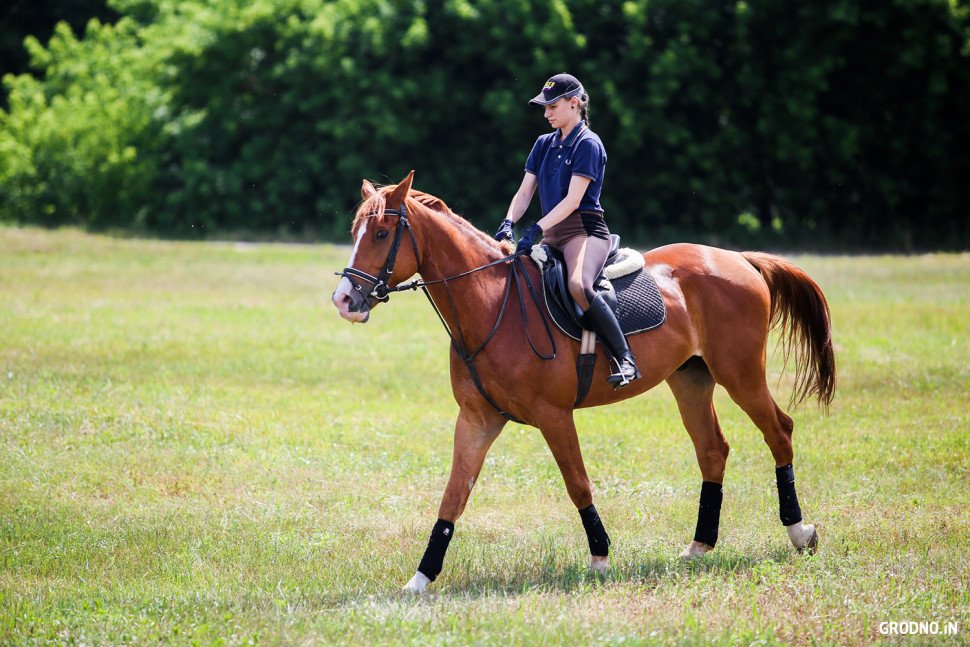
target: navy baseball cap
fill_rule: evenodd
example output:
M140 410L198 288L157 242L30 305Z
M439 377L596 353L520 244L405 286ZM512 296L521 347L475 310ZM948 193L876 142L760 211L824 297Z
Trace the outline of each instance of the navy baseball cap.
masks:
M562 73L549 78L543 87L541 93L528 102L532 105L549 105L555 102L561 98L568 98L576 96L580 96L585 92L582 85L573 75Z

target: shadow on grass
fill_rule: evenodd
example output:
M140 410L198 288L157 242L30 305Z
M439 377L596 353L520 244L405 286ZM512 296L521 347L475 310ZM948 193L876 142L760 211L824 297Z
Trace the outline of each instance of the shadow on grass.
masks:
M666 584L711 574L733 575L749 572L761 566L787 563L798 556L789 549L779 548L759 557L732 553L708 555L689 560L674 556L662 556L614 562L605 576L591 572L585 563L556 559L547 554L528 567L523 560L500 572L482 573L482 565L471 564L468 560L455 564L431 591L430 600L446 596L476 598L496 595L504 597L538 593L568 593L590 591L615 584L631 584L650 589L662 588Z

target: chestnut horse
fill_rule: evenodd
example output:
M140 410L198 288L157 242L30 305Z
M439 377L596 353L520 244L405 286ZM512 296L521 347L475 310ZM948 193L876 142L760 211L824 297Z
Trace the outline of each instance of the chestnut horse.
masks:
M422 592L439 573L456 521L464 510L487 452L510 417L539 428L560 469L570 498L579 511L590 545L592 570L607 570L609 538L595 508L573 417L577 386L576 360L580 344L548 324L546 311L522 284L539 285L539 269L525 256L510 257L511 244L499 243L451 211L440 199L412 189L413 170L400 184L377 188L364 180L361 203L352 227L353 252L332 299L342 317L353 322L366 322L373 308L412 275L418 273L427 293L453 340L450 360L452 391L460 408L455 427L452 467L426 553L405 591ZM711 401L716 384L722 385L760 430L776 464L780 516L794 547L812 551L818 542L814 526L803 522L794 487L792 434L793 420L776 405L766 382L765 365L768 330L778 324L785 358L795 362L795 402L814 395L822 406L831 403L836 381L829 311L820 287L802 271L780 257L759 253L739 253L693 244L672 244L645 253L646 268L655 278L666 304L667 321L657 329L628 338L643 377L618 391L607 384L608 362L602 349L584 407L606 405L641 394L666 380L694 446L702 477L697 532L681 555L689 558L711 550L716 542L724 475L729 449Z

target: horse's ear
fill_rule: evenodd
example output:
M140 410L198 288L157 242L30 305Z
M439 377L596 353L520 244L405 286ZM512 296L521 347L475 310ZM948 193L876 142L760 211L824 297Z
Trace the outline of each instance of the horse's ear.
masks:
M362 182L361 191L361 195L364 200L366 200L374 196L377 192L375 187L366 178Z
M414 173L413 169L397 186L387 197L387 206L390 208L400 208L400 206L408 195L412 184Z

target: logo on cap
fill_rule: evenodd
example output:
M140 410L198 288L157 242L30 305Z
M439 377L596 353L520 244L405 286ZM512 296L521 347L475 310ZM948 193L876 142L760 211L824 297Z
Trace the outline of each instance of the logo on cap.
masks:
M547 81L543 88L543 90L547 90L552 88L556 85L554 81Z

